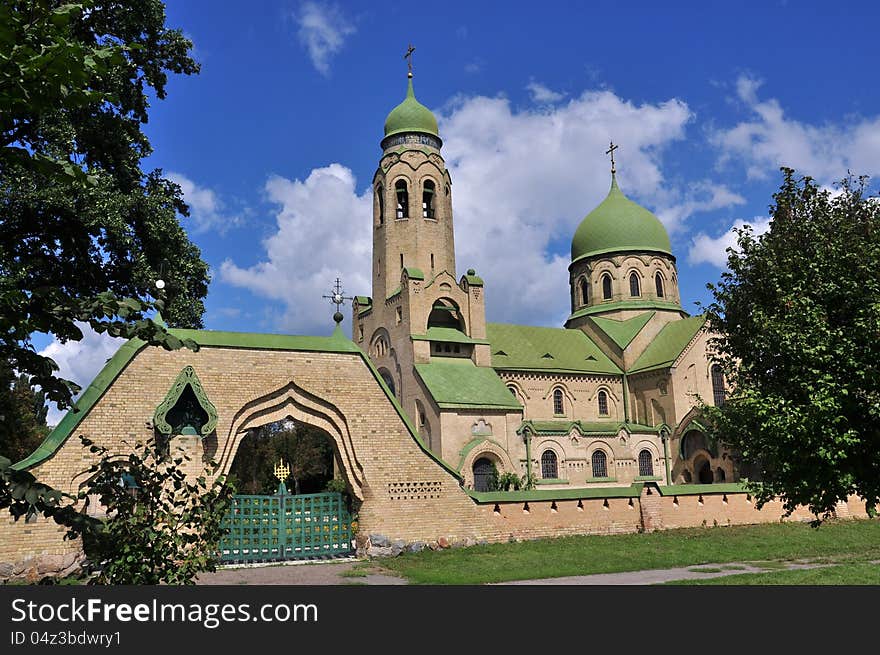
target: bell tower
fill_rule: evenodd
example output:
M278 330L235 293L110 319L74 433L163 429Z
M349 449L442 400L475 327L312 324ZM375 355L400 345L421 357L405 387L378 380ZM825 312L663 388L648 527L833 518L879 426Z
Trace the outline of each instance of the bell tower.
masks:
M373 302L381 302L397 290L403 269L413 269L429 281L444 270L455 278L455 261L451 193L451 180L441 153L442 144L436 119L427 107L418 102L414 95L411 62L405 99L389 113L384 125L384 136L381 142L382 154L373 182Z

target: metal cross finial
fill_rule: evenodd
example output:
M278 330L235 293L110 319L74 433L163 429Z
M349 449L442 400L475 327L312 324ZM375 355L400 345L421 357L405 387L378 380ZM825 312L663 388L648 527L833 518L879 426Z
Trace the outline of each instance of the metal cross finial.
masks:
M345 296L342 287L340 278L336 278L335 287L331 290L331 294L322 296L324 299L329 299L331 303L336 305L337 310L334 315L334 319L336 323L341 323L343 316L339 310L340 306L344 304L346 300L351 300L354 298Z
M614 144L611 140L609 149L607 150L605 154L610 154L611 158L611 169L612 175L616 173L614 158L614 151L620 147Z
M285 465L282 457L277 464L274 469L274 474L277 479L283 484L285 480L289 477L290 473L290 469L289 465Z
M416 48L411 44L409 44L408 49L403 58L407 60L408 66L408 77L413 77L412 66L412 56Z

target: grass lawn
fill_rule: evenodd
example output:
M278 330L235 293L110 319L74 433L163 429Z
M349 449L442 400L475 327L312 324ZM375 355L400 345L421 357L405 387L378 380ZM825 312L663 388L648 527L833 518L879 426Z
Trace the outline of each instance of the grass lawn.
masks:
M810 569L791 570L733 575L707 579L673 581L664 584L671 585L880 585L880 565L867 562L856 562Z
M821 559L825 561L864 561L880 559L880 519L828 522L815 529L804 523L789 523L673 530L644 534L578 536L405 554L381 561L381 566L415 584L469 584L604 573L761 560Z

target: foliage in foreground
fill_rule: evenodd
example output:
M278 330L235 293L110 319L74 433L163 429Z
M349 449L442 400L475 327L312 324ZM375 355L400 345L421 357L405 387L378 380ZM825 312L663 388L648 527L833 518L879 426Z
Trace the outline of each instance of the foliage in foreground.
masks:
M87 470L88 480L76 497L63 493L37 481L30 472L14 470L9 459L0 457L0 509L8 509L15 519L37 512L68 528L67 538L82 538L84 550L97 574L90 581L97 584L193 584L198 573L216 570L222 520L231 503L234 490L221 475L214 479L215 467L208 467L194 483L187 480L182 469L187 458L155 443L136 443L126 457L112 456L107 449L81 437L83 444L98 460ZM86 512L96 497L107 510L106 518L97 519Z
M0 206L0 360L44 391L47 398L65 409L80 388L55 376L57 363L33 349L31 334L51 334L61 342L82 340L85 327L113 336L136 337L168 349L197 346L192 341L183 342L147 316L153 310L161 310L170 326L200 327L209 268L177 219L188 212L180 187L162 176L162 171L143 172L140 161L153 151L141 126L148 121L149 98L164 99L169 73L193 74L199 69L190 56L191 42L178 30L165 27L165 5L159 0L89 0L67 3L57 0L0 0ZM153 282L160 277L167 283L163 292L157 293Z
M864 499L870 513L880 498L880 251L880 201L867 195L866 178L845 178L835 196L808 177L798 179L792 169L783 169L784 180L771 209L772 224L768 233L756 237L748 227L738 231L738 248L729 250L728 268L717 285L708 285L715 298L706 311L712 328L720 335L711 342L732 391L723 407L703 407L717 438L741 453L743 461L758 468L758 482L748 483L759 505L779 496L788 512L803 504L819 516L833 510L836 502L855 494Z

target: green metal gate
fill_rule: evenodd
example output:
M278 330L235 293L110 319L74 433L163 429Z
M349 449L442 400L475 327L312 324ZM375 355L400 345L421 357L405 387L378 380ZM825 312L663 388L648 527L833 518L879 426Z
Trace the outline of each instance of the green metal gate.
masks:
M236 495L230 510L224 518L223 526L228 530L220 543L221 562L240 563L333 557L352 554L353 531L352 521L341 493L335 492L316 494L287 495L283 485L276 495Z

